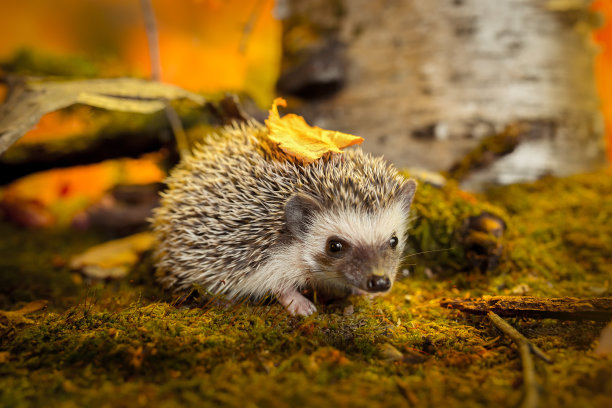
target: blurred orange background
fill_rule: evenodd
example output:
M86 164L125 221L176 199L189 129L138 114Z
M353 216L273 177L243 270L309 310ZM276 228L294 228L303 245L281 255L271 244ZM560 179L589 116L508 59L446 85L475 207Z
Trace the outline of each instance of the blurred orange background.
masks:
M272 17L273 0L202 0L172 1L152 0L158 27L163 81L196 91L208 92L229 91L245 91L263 107L271 102L281 57L281 23ZM4 35L0 36L0 60L10 59L21 49L29 49L48 57L75 56L82 57L93 65L92 69L101 77L123 76L150 77L149 53L142 10L138 0L96 0L92 1L72 0L27 0L2 0L0 22Z
M262 108L270 107L281 62L281 23L273 17L274 0L200 0L172 1L152 0L152 6L156 17L161 65L161 80L190 90L207 94L234 92L247 94ZM32 72L19 72L27 75L41 73L85 77L108 77L127 76L149 78L152 74L144 15L140 0L55 0L2 0L0 7L0 24L3 33L0 37L0 62L29 67ZM30 175L10 184L0 191L0 204L24 225L42 227L69 224L73 216L99 200L112 187L119 184L145 184L162 180L165 174L157 167L158 157L123 159L72 168L52 170ZM77 137L95 125L95 117L92 109L83 106L45 115L35 128L26 134L18 143ZM4 97L0 85L0 101Z
M246 92L263 108L268 107L274 97L274 85L278 76L281 56L281 23L273 17L274 0L198 0L174 1L152 0L158 24L162 80L191 90L212 93L226 91ZM2 0L0 21L4 34L0 38L0 61L10 59L21 49L35 50L44 57L81 56L93 65L96 77L123 76L150 77L149 54L140 0L57 0L52 2L45 0ZM595 0L591 7L604 17L605 24L593 34L601 50L595 61L596 80L606 124L606 137L609 157L612 162L612 0ZM39 137L44 137L48 129L57 134L59 129L78 132L84 125L78 119L59 117L45 118L36 131Z
M594 35L596 41L602 50L597 54L595 62L595 71L597 87L601 100L606 129L607 152L609 161L612 162L612 1L608 0L595 0L592 5L593 9L601 14L604 19L604 24Z
M194 0L174 1L152 0L158 28L162 80L194 91L212 94L230 91L248 94L262 108L269 107L273 99L281 61L281 22L274 18L274 0ZM4 33L0 37L0 62L28 60L32 67L42 67L58 74L67 71L72 75L88 77L134 76L147 78L151 76L151 66L143 13L140 0L2 0L0 7L0 25ZM36 211L47 211L45 225L53 225L59 218L69 221L70 216L48 208L72 208L71 213L82 209L99 199L105 190L126 179L132 182L153 182L163 179L163 173L136 159L131 167L130 162L116 161L103 164L105 168L97 170L80 169L50 170L47 182L38 175L28 176L0 192L0 198L15 200L15 207L35 203ZM612 0L595 0L591 8L604 16L604 25L592 35L600 50L595 59L595 74L605 122L608 158L612 161ZM56 112L44 116L38 126L27 134L20 143L67 137L84 133L92 124L91 109L79 107L68 112ZM148 177L129 176L120 180L107 174L115 174L117 166L147 173ZM76 175L88 175L85 185ZM0 100L4 97L0 87ZM73 206L69 202L81 203Z

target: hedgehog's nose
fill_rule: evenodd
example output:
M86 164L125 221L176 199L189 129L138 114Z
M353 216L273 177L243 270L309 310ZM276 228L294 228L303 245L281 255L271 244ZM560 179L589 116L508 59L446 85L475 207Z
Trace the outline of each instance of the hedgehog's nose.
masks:
M367 283L368 289L371 292L380 292L388 290L391 286L391 281L387 276L381 275L372 275L369 279Z

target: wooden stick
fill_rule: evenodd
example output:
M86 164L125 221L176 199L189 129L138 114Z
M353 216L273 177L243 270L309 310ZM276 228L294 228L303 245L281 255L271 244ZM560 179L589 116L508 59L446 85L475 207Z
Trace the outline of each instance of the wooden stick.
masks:
M151 76L154 81L161 81L161 60L159 48L159 38L156 20L152 4L150 0L140 0L141 7L143 14L150 58Z
M536 408L539 404L539 393L538 384L536 379L533 360L531 356L531 351L528 342L522 342L519 344L519 348L523 372L523 384L525 393L521 408Z
M253 10L248 20L243 29L239 47L240 53L243 54L246 52L248 41L254 27L256 21L261 13L261 9L264 3L260 0L258 0L255 5Z
M540 349L526 338L498 315L492 312L488 312L488 316L495 326L514 341L518 345L525 343L527 344L531 352L541 359L547 363L552 363L552 360Z
M567 320L588 320L607 321L612 320L612 298L574 298L570 297L562 298L539 298L527 296L486 296L479 299L445 299L441 300L441 306L451 309L457 309L463 312L484 315L491 311L503 317L553 318Z
M536 408L539 404L539 387L536 379L533 360L531 356L532 352L548 363L552 361L540 350L509 324L499 316L492 312L488 312L488 317L494 325L517 344L520 353L523 375L523 384L525 393L521 408Z
M150 0L140 0L141 8L143 13L150 57L151 71L151 77L153 81L161 82L161 59L159 45L159 35L153 6ZM165 110L166 116L174 134L177 144L177 149L181 157L189 155L189 143L181 121L179 116L167 100Z

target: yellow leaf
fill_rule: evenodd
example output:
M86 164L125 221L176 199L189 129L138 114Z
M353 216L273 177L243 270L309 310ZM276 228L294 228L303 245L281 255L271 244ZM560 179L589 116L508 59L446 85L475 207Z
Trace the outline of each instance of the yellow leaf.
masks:
M70 268L80 270L87 276L98 279L113 278L119 278L127 274L139 260L140 256L143 252L148 250L153 246L154 240L153 235L147 232L144 232L123 238L107 242L93 247L80 254L73 257L70 261Z
M273 103L272 108L269 112L269 117L265 122L269 132L269 137L272 141L279 143L279 147L286 153L306 163L310 163L320 158L327 152L334 152L341 153L340 149L363 142L363 138L356 136L336 131L325 130L318 127L308 125L302 117L294 114L288 114L280 118L277 106L286 106L286 101L281 98L276 98Z
M35 323L30 319L26 318L25 315L41 310L47 307L49 301L45 300L37 300L27 304L18 310L12 311L8 311L0 310L0 327L3 327L5 325L30 324ZM0 363L2 363L2 357L0 354Z

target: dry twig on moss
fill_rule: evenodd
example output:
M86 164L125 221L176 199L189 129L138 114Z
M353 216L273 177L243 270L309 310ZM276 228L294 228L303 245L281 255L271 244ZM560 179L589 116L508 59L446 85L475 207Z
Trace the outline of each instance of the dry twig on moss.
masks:
M519 349L523 371L523 382L525 393L523 401L521 405L522 408L533 408L538 406L539 402L539 387L536 379L533 360L531 356L532 352L539 357L548 363L553 362L544 353L504 320L493 312L488 312L488 317L495 326L516 343Z
M552 360L541 350L527 339L520 333L498 315L492 312L488 312L489 319L493 322L496 327L513 340L519 347L522 343L526 343L529 347L530 351L544 361L548 363L552 363Z

